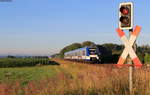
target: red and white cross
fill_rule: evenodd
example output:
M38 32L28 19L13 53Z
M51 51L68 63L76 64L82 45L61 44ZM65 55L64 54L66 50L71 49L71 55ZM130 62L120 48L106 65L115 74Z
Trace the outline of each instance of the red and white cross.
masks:
M135 66L138 67L142 66L141 62L140 61L132 47L137 37L140 32L141 28L140 26L136 26L134 31L132 33L129 39L129 41L127 38L124 32L120 29L119 28L116 30L121 39L121 40L124 44L125 45L125 49L124 49L122 54L121 55L117 64L118 65L123 65L128 55L129 54L131 58L132 59Z

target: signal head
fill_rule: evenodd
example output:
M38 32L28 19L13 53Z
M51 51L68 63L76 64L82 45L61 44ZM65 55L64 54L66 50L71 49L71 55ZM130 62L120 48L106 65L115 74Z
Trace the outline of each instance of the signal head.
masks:
M120 3L119 12L119 28L122 29L132 29L133 27L133 3L132 2L128 2L126 3Z

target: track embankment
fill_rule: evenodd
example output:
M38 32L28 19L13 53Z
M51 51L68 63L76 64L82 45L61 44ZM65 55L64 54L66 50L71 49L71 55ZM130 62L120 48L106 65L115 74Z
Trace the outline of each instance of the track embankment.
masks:
M77 64L75 65L79 64L83 65L96 66L100 67L113 68L126 68L130 66L133 66L134 68L134 64L130 65L131 64L125 64L121 66L117 66L117 64L115 63L94 63L86 62L76 61L61 59L50 59L60 64L67 64L65 65L70 64ZM140 66L141 69L144 68L150 69L150 65L148 64L143 64L141 68ZM135 68L136 68L136 67L135 66Z

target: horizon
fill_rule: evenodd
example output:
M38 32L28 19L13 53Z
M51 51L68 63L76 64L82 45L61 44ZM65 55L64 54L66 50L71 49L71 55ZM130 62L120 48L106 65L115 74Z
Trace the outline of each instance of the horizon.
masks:
M61 53L59 52L61 51L51 54L45 55L47 54L12 54L14 53L10 54L0 54L0 58L6 57L9 56L22 57L35 56L51 56L57 54ZM98 45L109 44L113 44L122 45L124 44L111 43L105 43L101 44L95 44ZM148 45L148 44L146 45L138 45L137 47L145 46L150 46L150 45ZM72 43L70 44L69 45L74 44ZM62 50L64 48L63 46ZM77 43L79 42L74 42ZM81 42L80 44L82 44ZM68 45L67 45L67 46L68 46Z
M75 42L80 43L84 41L91 41L97 44L111 43L118 44L122 44L116 32L116 28L118 28L118 11L119 3L124 1L122 0L118 1L110 0L112 1L87 0L79 1L81 0L71 1L67 0L45 1L27 0L23 1L23 0L18 1L12 0L12 2L0 2L1 20L0 27L1 25L0 34L0 45L1 43L0 52L0 56L5 55L51 55L57 53L64 47ZM150 12L148 10L150 7L149 5L150 1L137 1L129 0L134 2L134 26L137 25L142 26L142 30L138 38L137 37L137 42L138 46L145 45L150 45L149 33L149 28L150 22L148 18L150 16ZM128 31L125 31L126 35L128 35Z

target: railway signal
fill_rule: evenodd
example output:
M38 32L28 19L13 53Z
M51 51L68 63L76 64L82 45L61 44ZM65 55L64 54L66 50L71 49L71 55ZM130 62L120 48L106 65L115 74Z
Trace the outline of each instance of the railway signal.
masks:
M135 46L135 42L138 35L141 29L141 27L140 26L136 26L134 31L132 31L133 29L133 3L131 2L127 2L123 3L120 3L119 6L119 28L116 30L121 39L121 40L124 44L125 46L125 48L117 64L117 65L121 65L124 64L125 61L129 53L130 57L130 58L128 57L129 60L131 58L133 61L134 65L138 67L142 66L142 65L139 59L136 54L136 49L134 48L137 48L133 46ZM128 39L123 31L124 30L129 30L129 39ZM132 64L132 61L128 60L127 62L128 64Z
M126 3L120 3L119 8L119 28L122 29L132 29L133 27L133 3L132 2L128 2Z
M132 60L133 62L135 67L140 67L142 66L141 62L136 54L136 49L135 42L137 37L140 32L141 28L140 26L136 26L134 32L133 29L133 3L131 2L128 2L124 3L120 3L119 8L119 28L116 30L118 34L121 39L121 40L124 44L125 48L123 52L118 61L117 66L123 65L126 59L127 58L130 60L127 60L127 64L131 64L129 66L129 91L131 95L133 91L132 92L133 86L133 71ZM123 31L124 30L129 30L129 39L128 39ZM128 55L128 53L130 57L127 57ZM131 57L132 61L130 59Z
M121 56L120 57L118 62L117 65L123 65L128 55L129 54L134 63L135 66L138 67L142 66L141 62L140 61L132 47L137 37L140 32L141 28L140 26L136 26L134 31L132 33L129 40L127 38L125 35L125 33L119 28L116 30L118 34L125 46L125 48Z

